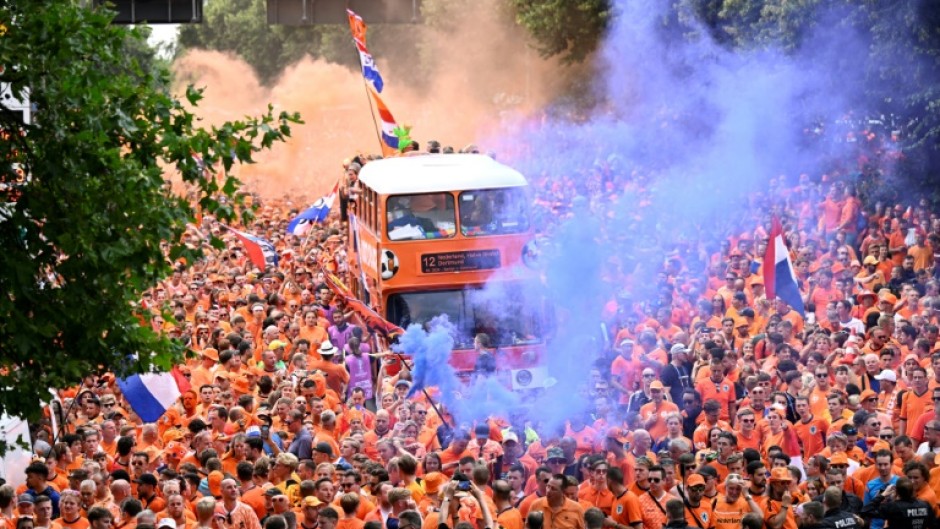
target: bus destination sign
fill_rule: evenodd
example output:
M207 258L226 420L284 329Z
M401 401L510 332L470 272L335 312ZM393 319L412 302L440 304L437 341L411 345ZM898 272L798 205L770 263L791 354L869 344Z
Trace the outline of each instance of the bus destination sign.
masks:
M426 254L421 255L421 271L426 274L484 270L501 268L500 250L485 250L462 251Z

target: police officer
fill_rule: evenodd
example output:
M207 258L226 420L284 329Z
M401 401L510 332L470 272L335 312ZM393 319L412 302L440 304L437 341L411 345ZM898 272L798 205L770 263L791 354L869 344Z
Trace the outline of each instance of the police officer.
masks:
M913 484L909 478L900 478L895 485L890 485L876 495L869 504L865 505L862 512L865 517L883 518L892 529L929 529L937 527L937 521L931 505L924 501L915 498Z

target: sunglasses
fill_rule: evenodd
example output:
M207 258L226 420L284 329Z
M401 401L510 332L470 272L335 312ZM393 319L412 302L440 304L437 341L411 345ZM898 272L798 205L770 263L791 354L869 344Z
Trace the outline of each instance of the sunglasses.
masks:
M883 440L889 440L893 438L894 436L891 434L883 434L879 435L879 438Z
M648 478L650 482L655 483L659 483L663 480L660 478L655 478L649 477L651 478Z

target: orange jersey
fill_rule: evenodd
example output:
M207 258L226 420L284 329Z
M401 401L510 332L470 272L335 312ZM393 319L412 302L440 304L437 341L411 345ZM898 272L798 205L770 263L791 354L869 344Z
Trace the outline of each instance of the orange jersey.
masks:
M825 439L828 432L828 422L821 418L815 416L808 422L798 421L793 427L798 437L802 443L804 457L809 457L818 453L825 447Z

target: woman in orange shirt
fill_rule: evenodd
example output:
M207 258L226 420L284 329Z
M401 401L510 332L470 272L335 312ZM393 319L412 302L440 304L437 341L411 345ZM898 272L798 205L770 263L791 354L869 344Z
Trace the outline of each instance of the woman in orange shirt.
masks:
M61 493L59 505L60 509L60 517L52 522L51 529L89 529L90 525L89 521L81 515L81 501L80 492L73 490L66 490Z

